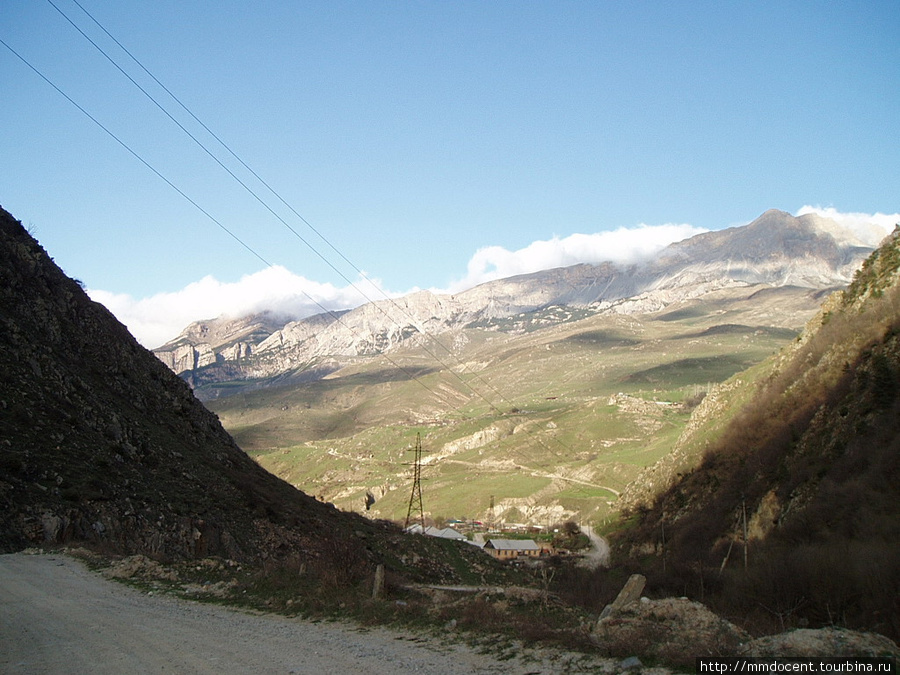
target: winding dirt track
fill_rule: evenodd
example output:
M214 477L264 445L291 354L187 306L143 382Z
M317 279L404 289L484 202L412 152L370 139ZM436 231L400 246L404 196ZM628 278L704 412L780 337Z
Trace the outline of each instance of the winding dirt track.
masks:
M433 675L513 674L555 672L560 664L497 660L459 645L436 644L422 637L379 629L363 629L337 624L324 624L249 613L162 596L150 596L100 577L72 558L59 554L37 555L0 555L0 673L76 674L187 673L288 673L394 675L413 673Z

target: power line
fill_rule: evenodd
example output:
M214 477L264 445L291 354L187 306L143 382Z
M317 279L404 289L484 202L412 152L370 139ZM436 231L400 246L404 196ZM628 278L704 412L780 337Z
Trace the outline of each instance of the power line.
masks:
M177 96L163 83L130 51L116 38L90 13L76 0L71 0L124 52L164 91L238 162L245 169L251 174L274 196L286 207L362 277L377 290L382 290L373 282L326 237L303 216L233 150L226 142L211 129Z
M202 207L194 200L159 171L101 122L73 99L2 39L0 39L0 43L43 80L87 117L102 130L158 177L190 203L249 252L261 261L268 267L272 266L266 259Z
M93 115L77 102L0 37L0 43L5 47L24 64L57 92L142 164L248 251L268 267L272 266L264 257L239 237L151 164ZM446 399L441 393L431 388L413 373L386 354L381 354L386 360L438 399ZM323 306L320 302L304 291L301 291L306 297L357 337L362 337L350 326L341 320L338 314ZM500 412L489 400L485 399L494 411Z
M454 357L453 351L435 336L419 328L414 318L406 312L404 308L369 279L362 270L351 261L289 203L196 115L91 14L76 0L72 0L83 12L159 86L235 159L284 205L404 316L417 331ZM390 321L397 321L379 303L374 301L315 247L288 223L260 196L228 167L205 145L167 110L161 103L130 75L95 41L89 36L52 0L46 0L54 9L179 128L296 237ZM132 154L268 266L269 262L210 215L195 202L89 114L92 119ZM465 387L497 414L503 414L492 400L460 375L431 350L422 344L422 349ZM388 356L383 354L386 360L440 399L444 397L423 383L420 379ZM505 403L510 403L499 390L478 374L471 371L464 364L460 364ZM325 312L331 315L353 334L360 337L352 328L308 294L302 293ZM534 435L539 445L557 454L538 437ZM552 439L569 453L573 450L557 439ZM87 114L82 107L74 105ZM70 97L63 95L74 104Z
M419 328L415 320L398 303L375 284L349 259L291 205L201 120L76 0L72 1L159 86L271 193L362 277L408 319L416 330L454 357L452 350L431 334ZM278 214L251 188L230 169L156 99L132 77L101 47L52 1L47 1L62 16L116 68L193 141L291 232L389 320L394 320L379 303L375 302ZM268 267L273 266L264 257L207 211L62 90L4 41L0 40L13 54L133 156L220 228ZM423 350L469 390L488 405L489 409L498 414L502 414L493 401L465 380L427 347L422 346ZM386 354L381 354L387 361L439 399L445 396L424 383L420 378ZM361 337L356 331L305 291L300 291L311 301L357 337ZM502 400L509 403L502 393L477 373L471 373ZM534 432L532 436L540 446L559 456ZM557 438L551 438L567 452L573 450ZM518 455L529 463L533 461L517 450Z
M46 1L123 75L210 157L292 233L346 282L390 321L396 322L395 318L389 315L382 306L371 298L277 213L253 190L230 169L155 98L120 66L108 53L82 30L76 23L51 0ZM248 165L217 135L205 124L90 13L77 0L72 1L157 84L248 171L296 216L326 243L330 248L407 318L412 326L420 333L443 349L452 357L452 350L431 334L420 329L413 318L392 298L367 277L363 271L350 260ZM501 412L491 400L459 375L438 356L426 347L421 346L425 352L494 411ZM508 403L502 393L474 372L474 376L504 401Z
M196 208L204 215L268 267L272 266L265 258L212 215L181 189L152 165L107 127L48 78L0 37L0 43L29 68L102 130L158 177ZM325 307L305 291L301 290L302 294L346 328L357 338L362 338L353 328L342 321L339 314ZM441 394L432 389L414 374L388 356L383 354L385 359L428 391L441 399Z
M227 166L142 86L121 67L118 63L51 0L46 1L62 16L124 76L136 87L199 147L265 208L299 239L336 272L353 285L333 264L308 242L278 214L250 187ZM146 68L135 59L137 63L149 73ZM108 30L102 29L108 34ZM130 52L125 51L131 56ZM197 119L192 113L193 118Z

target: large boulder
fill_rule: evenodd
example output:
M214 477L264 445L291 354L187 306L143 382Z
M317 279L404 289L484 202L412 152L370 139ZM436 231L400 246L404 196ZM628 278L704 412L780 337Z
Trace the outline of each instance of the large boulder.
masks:
M615 609L598 621L593 634L594 642L611 655L618 656L636 655L645 660L654 660L677 666L694 666L694 658L734 655L751 639L749 634L714 613L700 603L683 598L669 598L654 600L644 598Z
M739 655L755 657L852 657L900 656L900 650L893 641L882 635L835 628L824 628L820 629L798 629L753 640L744 646Z

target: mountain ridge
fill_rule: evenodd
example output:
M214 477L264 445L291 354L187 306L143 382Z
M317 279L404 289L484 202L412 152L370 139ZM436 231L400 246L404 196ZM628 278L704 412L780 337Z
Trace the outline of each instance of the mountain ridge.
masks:
M833 222L811 214L799 218L771 209L746 226L705 233L671 245L646 263L619 265L609 262L561 267L489 282L450 296L421 291L394 299L380 300L340 313L321 314L284 324L267 335L262 333L225 344L203 340L198 325L230 325L228 318L192 324L177 338L153 352L174 371L182 375L206 398L204 387L221 382L257 381L269 377L289 377L293 371L303 380L332 372L348 359L385 354L411 338L424 340L476 324L490 326L491 322L556 306L625 314L660 310L669 305L730 286L764 284L822 289L845 286L872 248ZM331 359L331 366L316 368L317 360Z

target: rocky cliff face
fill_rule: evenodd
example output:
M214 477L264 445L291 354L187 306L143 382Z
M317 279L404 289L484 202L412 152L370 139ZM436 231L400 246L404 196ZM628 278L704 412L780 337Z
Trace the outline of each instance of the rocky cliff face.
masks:
M670 246L654 259L640 265L618 266L610 263L572 266L490 282L456 295L437 295L424 291L397 299L374 302L345 313L324 314L286 324L269 332L243 329L254 322L243 319L233 322L222 320L192 324L179 338L154 351L160 359L195 386L230 380L255 380L277 376L314 378L332 371L348 359L384 353L411 339L439 335L475 326L491 329L494 321L558 305L622 314L657 311L671 304L735 285L762 284L820 289L845 286L872 247L832 222L813 215L796 218L774 209L747 226L707 233ZM223 341L222 334L242 336ZM322 361L330 359L331 367L322 367Z
M306 535L298 525L320 522L330 510L261 469L237 447L216 419L193 396L188 387L139 344L103 306L91 301L77 283L66 277L17 221L0 209L0 519L0 551L11 551L26 546L88 540L110 551L140 552L164 558L214 554L245 560L271 554L279 544L294 549Z
M280 320L269 312L235 319L221 317L206 321L198 321L187 327L178 338L167 343L166 349L157 351L157 356L172 370L177 373L196 370L217 363L238 362L253 355L254 347L285 325L288 320Z

